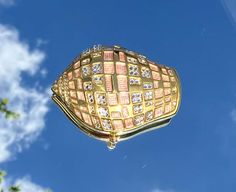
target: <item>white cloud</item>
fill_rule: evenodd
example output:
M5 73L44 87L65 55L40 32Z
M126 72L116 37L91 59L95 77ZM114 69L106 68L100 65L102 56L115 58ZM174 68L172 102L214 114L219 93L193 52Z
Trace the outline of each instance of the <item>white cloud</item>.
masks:
M2 187L6 192L8 188L8 187L13 185L15 186L19 186L22 192L44 192L49 191L49 189L41 186L37 184L32 181L30 176L25 176L25 177L14 180L10 177L6 177L4 181L0 186L0 190Z
M15 0L0 0L0 5L9 6L10 6L15 4Z
M0 98L9 98L10 102L9 109L20 113L20 118L17 120L6 120L1 113L0 116L0 163L10 159L15 152L21 152L23 148L27 147L34 141L44 128L45 122L45 116L48 110L48 101L49 95L47 89L40 90L33 86L30 87L24 83L22 75L28 74L31 78L39 72L40 72L40 64L45 59L45 54L41 51L37 49L31 50L28 44L19 39L19 33L15 28L0 24Z
M31 181L30 177L24 177L20 179L17 179L15 183L16 186L20 186L21 191L30 192L46 192L47 189L40 186L36 184Z
M234 109L230 112L232 113L230 114L233 121L236 123L236 109Z
M168 188L168 190L164 190L157 188L151 191L152 192L175 192L173 190L169 190Z

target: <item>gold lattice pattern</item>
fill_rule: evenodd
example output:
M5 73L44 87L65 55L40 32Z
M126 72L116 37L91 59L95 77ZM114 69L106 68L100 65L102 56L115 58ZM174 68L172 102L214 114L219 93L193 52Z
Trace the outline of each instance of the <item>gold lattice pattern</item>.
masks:
M105 47L97 46L82 53L65 71L54 84L52 88L54 95L54 99L68 116L85 132L98 138L106 141L115 143L121 139L126 137L130 137L132 133L136 134L137 130L146 130L146 127L151 128L160 124L162 119L164 123L168 123L166 120L174 115L177 111L180 99L180 88L178 77L174 69L155 63L149 60L144 56L132 51L117 46L111 47Z

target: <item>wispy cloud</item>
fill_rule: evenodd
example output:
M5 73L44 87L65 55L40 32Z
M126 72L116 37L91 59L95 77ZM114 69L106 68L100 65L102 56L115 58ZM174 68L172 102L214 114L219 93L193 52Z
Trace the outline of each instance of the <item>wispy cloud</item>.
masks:
M0 0L0 5L7 6L11 6L15 4L15 0Z
M165 190L158 188L153 189L151 192L174 192L174 190L170 190L170 189Z
M233 109L230 114L231 117L234 122L236 123L236 109Z
M22 83L23 79L23 75L27 74L33 78L40 70L40 65L45 57L45 53L38 49L32 50L27 43L23 42L19 37L19 33L15 28L0 24L0 94L0 98L9 98L10 102L9 108L12 110L20 113L20 119L11 121L7 120L0 113L0 163L9 160L15 152L21 152L24 148L29 146L40 134L44 127L45 123L45 116L48 110L48 99L49 97L46 89L38 89L34 86L29 87L26 82Z
M236 1L234 0L222 0L222 3L226 12L235 26L236 26Z

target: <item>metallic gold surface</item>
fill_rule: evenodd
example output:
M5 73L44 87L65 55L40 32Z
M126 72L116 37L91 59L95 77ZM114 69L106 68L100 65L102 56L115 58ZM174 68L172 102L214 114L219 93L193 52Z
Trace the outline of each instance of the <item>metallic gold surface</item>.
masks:
M53 93L52 98L69 118L76 125L85 133L100 140L107 142L110 149L114 148L117 142L130 138L141 133L165 126L169 123L172 117L176 114L180 104L180 82L175 69L159 64L149 60L144 56L137 53L118 46L109 47L95 46L85 51L78 57L69 66L52 86Z

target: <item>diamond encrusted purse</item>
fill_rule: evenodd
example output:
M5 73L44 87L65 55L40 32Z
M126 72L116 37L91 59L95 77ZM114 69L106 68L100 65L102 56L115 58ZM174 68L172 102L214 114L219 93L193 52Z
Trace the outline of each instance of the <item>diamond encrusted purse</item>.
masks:
M176 114L180 104L180 82L175 69L163 65L157 64L136 52L130 51L119 46L107 47L98 45L81 53L63 73L53 85L52 88L53 93L52 98L69 118L76 125L85 133L98 139L107 142L110 149L114 148L117 142L130 138L138 134L151 130L162 127L168 124L173 116Z

